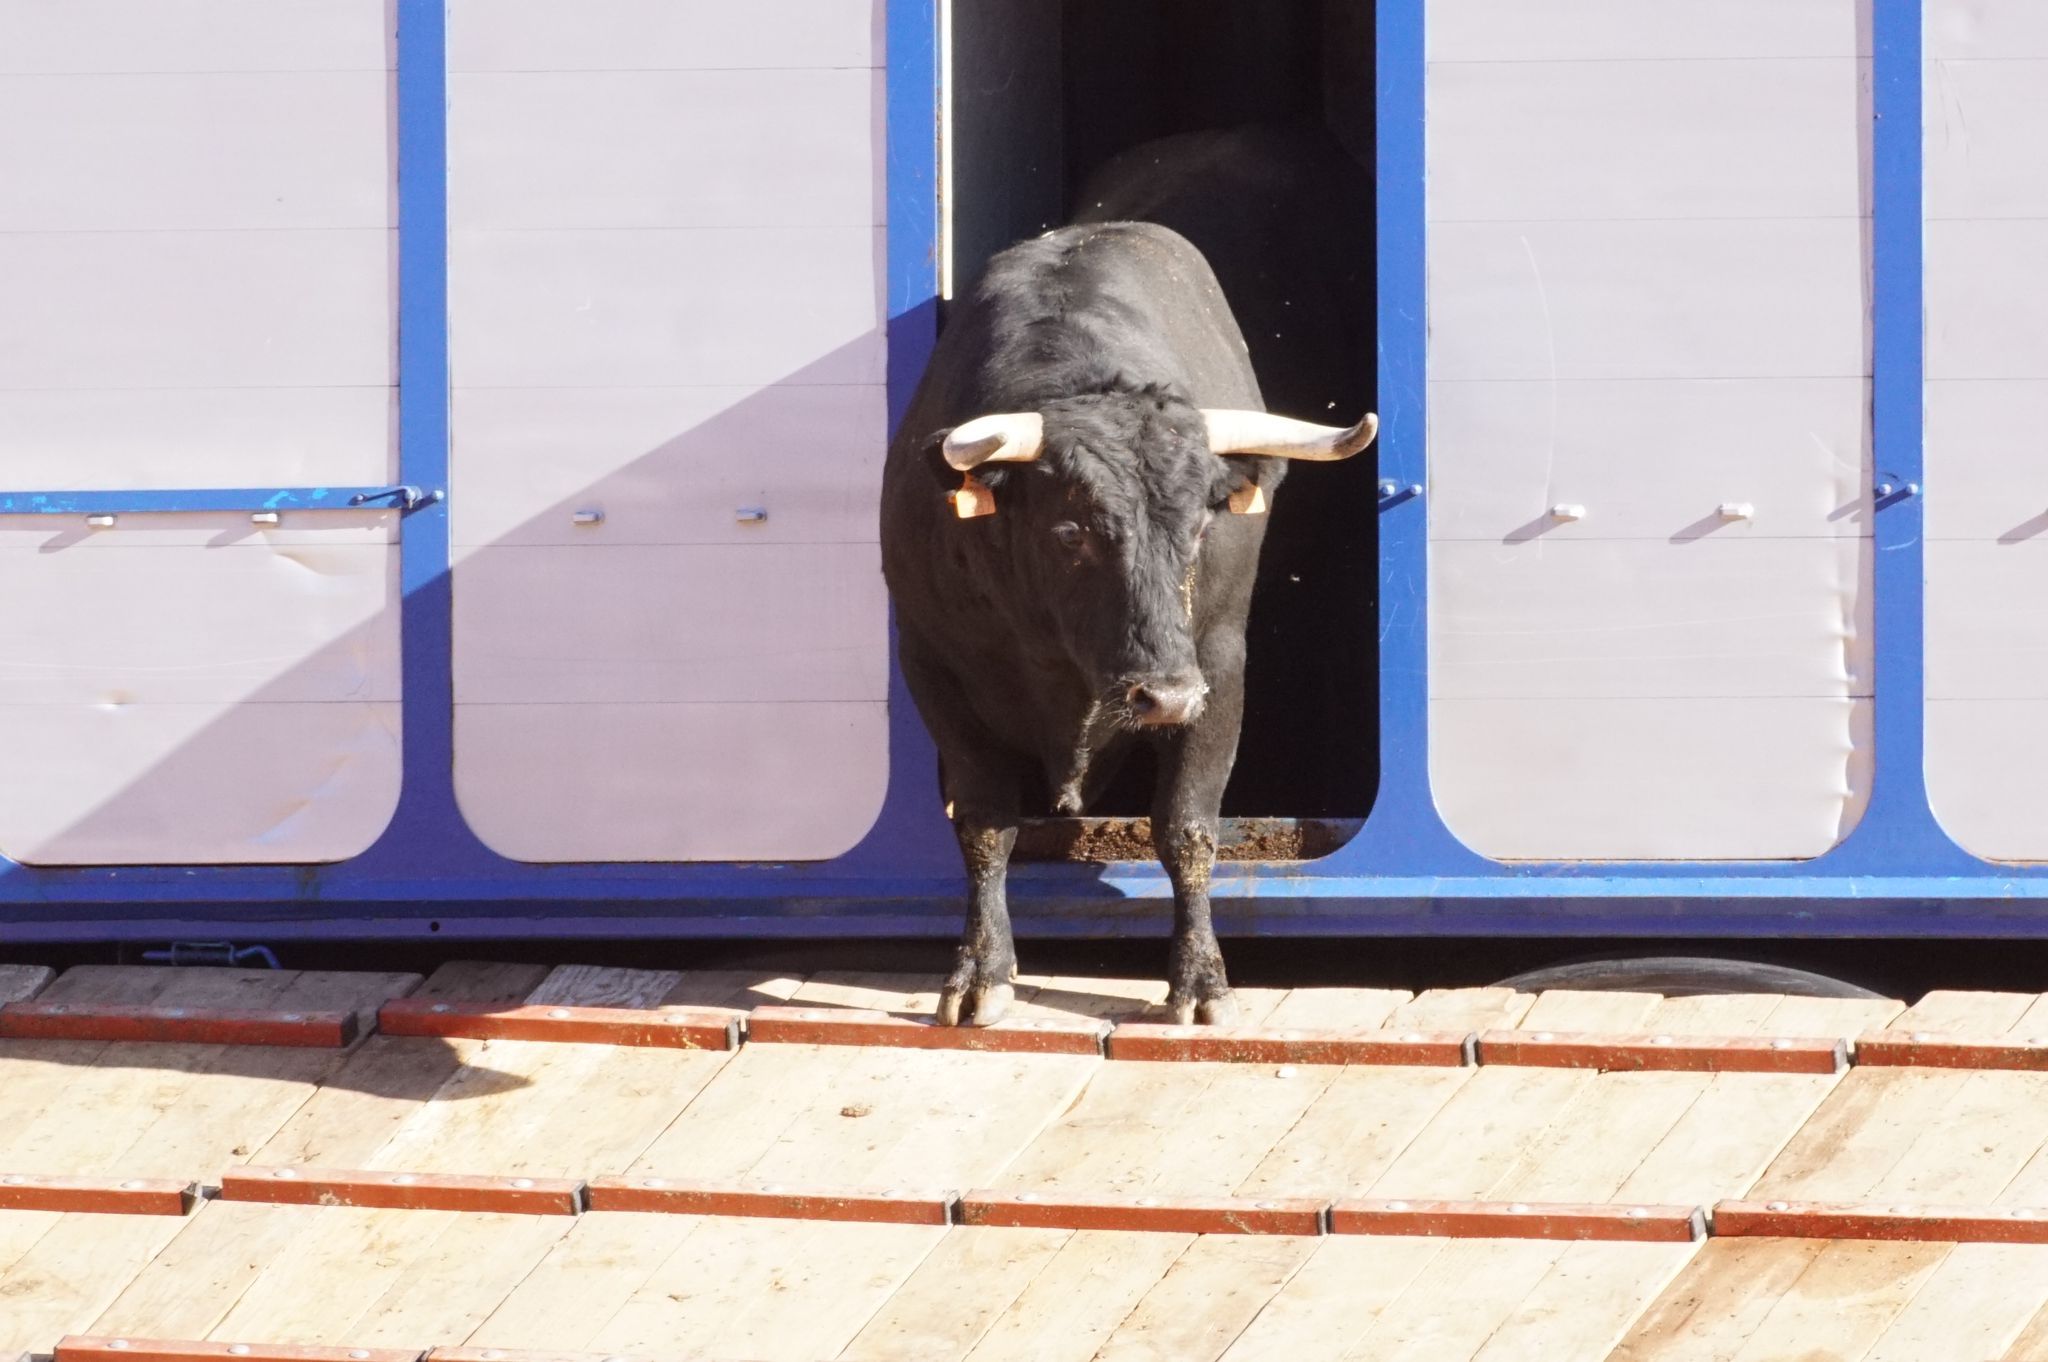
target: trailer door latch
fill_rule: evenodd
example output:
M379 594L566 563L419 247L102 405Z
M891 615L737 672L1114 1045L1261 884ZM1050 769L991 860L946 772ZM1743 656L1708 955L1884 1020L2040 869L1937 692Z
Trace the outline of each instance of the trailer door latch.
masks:
M440 489L426 490L414 485L399 485L388 488L358 493L349 498L350 506L361 506L376 502L388 502L404 513L410 513L424 506L440 502L446 494Z

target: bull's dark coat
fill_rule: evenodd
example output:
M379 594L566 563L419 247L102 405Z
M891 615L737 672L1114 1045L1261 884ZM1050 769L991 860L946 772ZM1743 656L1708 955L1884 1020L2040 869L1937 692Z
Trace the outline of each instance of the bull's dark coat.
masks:
M1243 698L1244 631L1266 516L1221 513L1228 494L1250 476L1271 492L1285 465L1272 459L1223 459L1209 453L1198 408L1263 408L1242 337L1206 260L1180 236L1158 225L1107 223L1065 228L1000 254L946 328L884 469L881 534L884 569L896 607L903 674L938 747L972 890L967 933L941 1016L986 1020L1006 1003L1015 960L1002 884L1020 813L1077 812L1129 742L1148 739L1160 748L1154 842L1176 890L1176 927L1169 1000L1178 1015L1221 1020L1231 1005L1207 904L1220 798L1235 755ZM959 520L950 511L937 437L953 426L990 412L1043 412L1047 445L1041 462L985 469L999 509L987 518ZM1197 666L1210 691L1198 718L1180 727L1138 730L1119 719L1118 700L1131 683L1183 677Z

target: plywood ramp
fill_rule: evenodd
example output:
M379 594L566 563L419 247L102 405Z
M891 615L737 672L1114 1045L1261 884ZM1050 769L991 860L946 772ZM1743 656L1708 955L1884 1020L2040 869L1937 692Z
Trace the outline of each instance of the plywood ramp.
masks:
M973 1188L1058 1202L1383 1199L1706 1207L1723 1198L2048 1206L2048 1073L1860 1067L1837 1073L1678 1072L1488 1065L1113 1060L1097 1055L751 1042L733 1050L373 1034L342 1049L52 1040L0 1040L0 1173L215 1183L238 1166L352 1170L362 1179L439 1175L878 1193L953 1195ZM1197 1359L1976 1358L2048 1356L2048 1245L1735 1238L1658 1242L1141 1231L1127 1227L1031 1229L823 1218L814 1202L792 1219L760 1216L760 1202L718 1203L718 1214L594 1210L562 1215L202 1200L189 1216L0 1210L0 1356L51 1352L65 1335L419 1352L442 1347L617 1356L801 1359ZM928 1018L939 980L923 976L631 970L455 962L422 979L406 975L81 967L58 977L0 966L0 1001L373 1011L387 1000L554 1007L863 1009ZM1245 989L1247 1021L1271 1029L1685 1037L1853 1037L1875 1029L1990 1037L2048 1033L2048 1004L2031 995L1933 994L1913 1005L1750 996ZM1024 977L1017 1008L1024 1017L1158 1021L1157 982Z

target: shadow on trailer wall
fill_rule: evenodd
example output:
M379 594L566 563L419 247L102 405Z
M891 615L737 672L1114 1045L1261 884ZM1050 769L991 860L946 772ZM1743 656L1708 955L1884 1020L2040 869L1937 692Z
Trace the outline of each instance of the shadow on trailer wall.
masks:
M1375 408L1374 227L1371 175L1373 64L1370 4L1357 0L981 0L954 6L952 24L951 280L955 297L971 291L987 259L1010 243L1089 216L1145 217L1181 231L1208 255L1245 332L1268 407L1285 415L1342 425ZM1371 453L1340 465L1295 469L1276 498L1251 617L1244 735L1223 812L1241 818L1360 819L1370 810L1377 784L1376 471ZM1162 155L1203 160L1203 194L1148 183L1158 139L1229 129L1233 138L1167 143ZM1150 807L1150 755L1140 753L1092 813L1140 815Z

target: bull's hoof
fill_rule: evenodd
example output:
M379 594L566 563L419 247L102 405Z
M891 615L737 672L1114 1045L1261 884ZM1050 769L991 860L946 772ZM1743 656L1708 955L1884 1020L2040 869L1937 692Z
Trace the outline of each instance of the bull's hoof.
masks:
M1199 1024L1203 1025L1230 1026L1237 1024L1240 1016L1239 1007L1232 993L1226 991L1212 998L1169 998L1168 1007L1173 1023L1177 1025Z
M952 1026L966 1025L987 1026L1002 1019L1014 998L1014 989L1009 983L977 982L963 984L949 983L941 993L935 1017L941 1025Z

